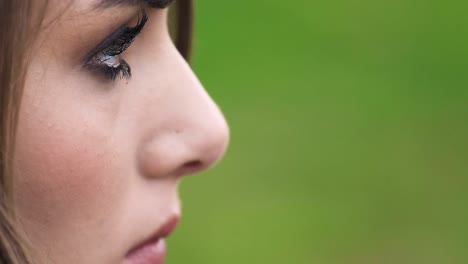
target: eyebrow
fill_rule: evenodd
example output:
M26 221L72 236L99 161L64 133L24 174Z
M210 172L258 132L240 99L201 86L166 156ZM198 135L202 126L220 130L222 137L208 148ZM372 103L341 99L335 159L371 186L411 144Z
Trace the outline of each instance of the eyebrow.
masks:
M157 8L165 8L169 6L175 0L97 0L97 2L95 5L96 8L108 8L122 6L129 6L148 5Z

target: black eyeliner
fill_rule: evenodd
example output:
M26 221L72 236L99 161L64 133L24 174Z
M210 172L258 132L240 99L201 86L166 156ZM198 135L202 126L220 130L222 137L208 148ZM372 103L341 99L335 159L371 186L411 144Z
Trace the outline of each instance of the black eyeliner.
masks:
M127 31L128 26L124 25L120 27L115 31L108 37L89 52L88 53L84 58L84 64L85 64L89 62L100 52L111 46L115 39L119 37L126 29Z
M172 0L147 0L148 5L155 8L161 8L159 9L167 8L169 6L174 2L176 1Z
M143 10L136 26L134 27L128 27L126 23L121 26L108 37L99 44L88 53L84 58L84 64L88 63L98 54L115 45L120 45L116 42L119 42L120 40L123 50L113 55L117 55L121 53L127 49L136 37L141 31L145 25L148 19L147 13Z
M95 8L107 8L119 6L134 6L138 5L145 6L149 6L153 8L157 8L162 9L169 7L176 0L100 0L95 6Z
M128 27L127 23L120 27L93 49L86 55L83 64L83 68L91 72L98 73L110 80L114 80L118 77L127 79L127 80L131 78L131 69L128 63L118 56L126 50L140 33L144 27L148 19L147 13L143 9L138 17L138 21L136 27Z
M106 55L113 56L121 54L122 52L126 50L138 35L144 27L148 19L146 12L142 10L142 15L140 19L140 16L136 26L132 28L128 27L117 35L112 38L112 42L109 49L106 51Z

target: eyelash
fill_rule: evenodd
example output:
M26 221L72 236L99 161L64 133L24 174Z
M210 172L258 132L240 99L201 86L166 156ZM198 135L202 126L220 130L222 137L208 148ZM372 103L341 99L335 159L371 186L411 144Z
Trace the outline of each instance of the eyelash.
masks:
M134 27L129 27L125 26L120 28L95 48L86 59L84 65L85 69L102 74L106 79L114 81L116 78L129 80L131 77L131 69L129 64L125 60L120 58L120 56L131 44L139 34L144 27L148 19L146 12L142 11L138 19L138 24Z

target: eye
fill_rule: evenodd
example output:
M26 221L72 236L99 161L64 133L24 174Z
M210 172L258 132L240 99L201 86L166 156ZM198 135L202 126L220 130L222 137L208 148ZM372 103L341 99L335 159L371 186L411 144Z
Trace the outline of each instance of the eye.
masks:
M109 80L124 79L131 79L131 69L129 64L120 56L132 43L144 27L148 19L146 12L143 10L139 16L137 24L135 27L122 26L113 33L96 47L85 60L84 68L92 72L95 72L102 75Z

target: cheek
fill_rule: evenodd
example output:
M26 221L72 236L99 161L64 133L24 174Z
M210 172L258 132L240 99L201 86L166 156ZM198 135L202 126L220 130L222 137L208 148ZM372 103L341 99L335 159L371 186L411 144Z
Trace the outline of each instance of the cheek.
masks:
M42 230L49 235L60 234L62 227L90 225L89 221L98 222L106 216L116 210L119 199L123 199L125 188L128 184L127 179L119 168L119 157L115 143L112 138L112 129L95 114L86 113L82 108L73 108L73 102L66 102L61 106L49 100L37 107L26 98L23 103L17 137L17 146L15 162L15 191L19 213L27 222L34 223L33 230Z

